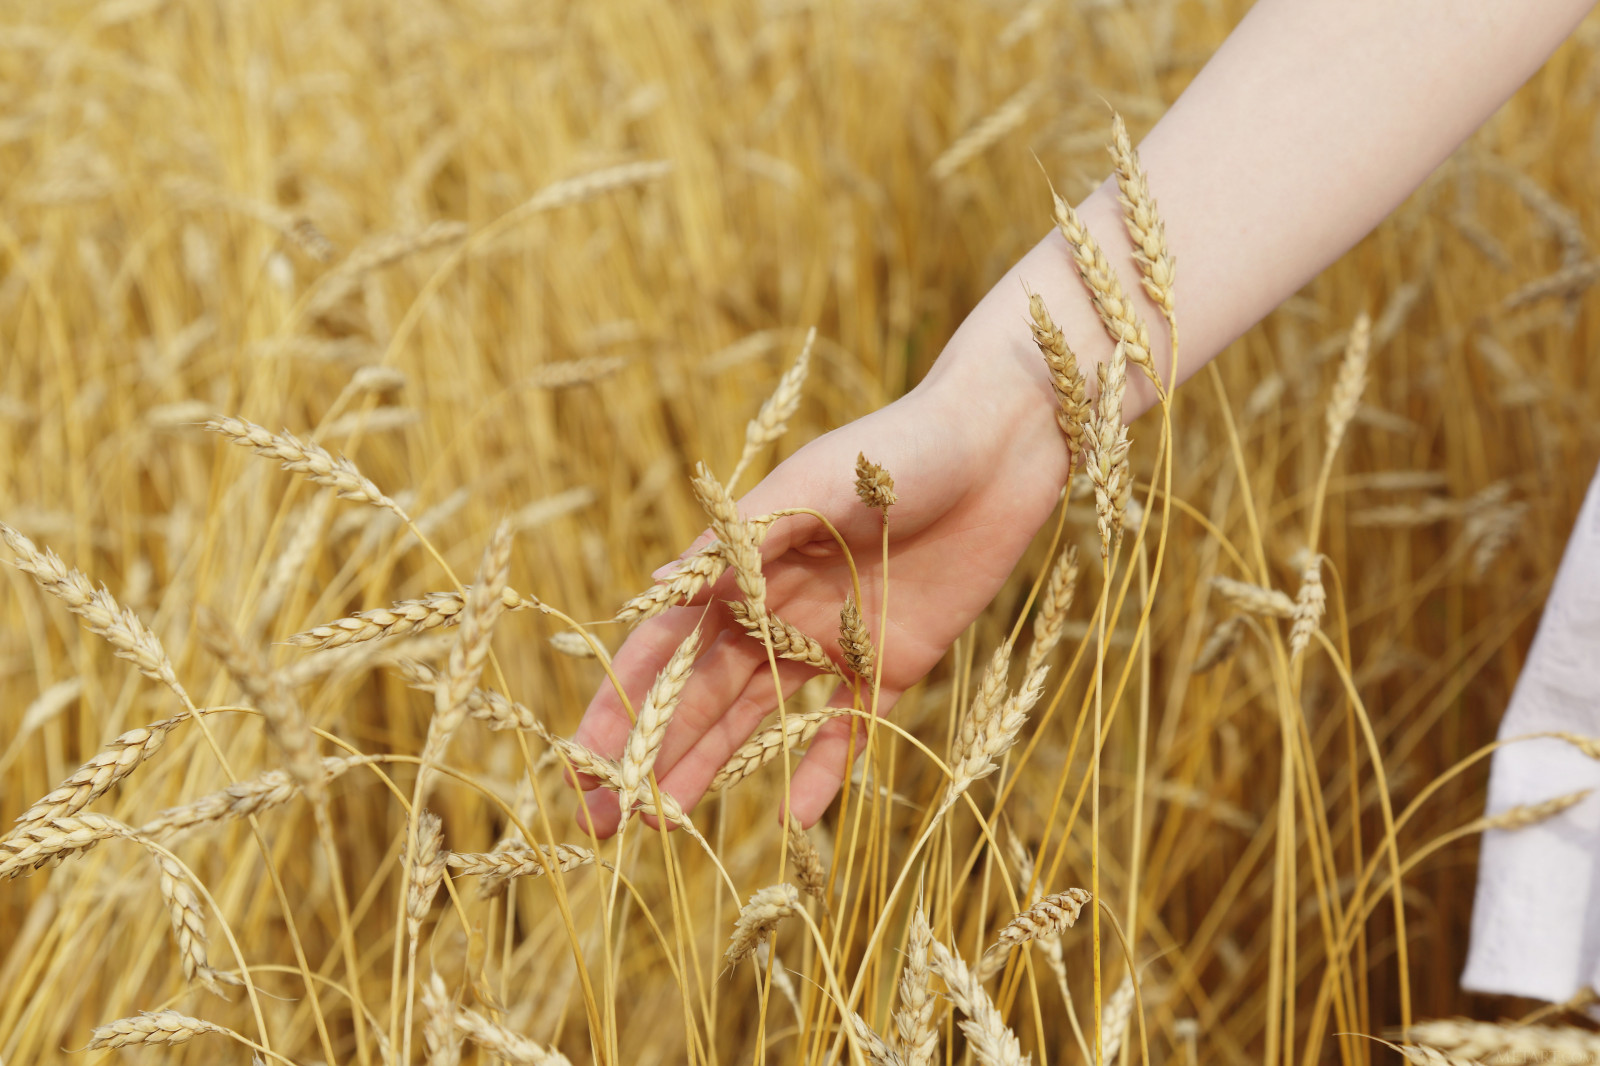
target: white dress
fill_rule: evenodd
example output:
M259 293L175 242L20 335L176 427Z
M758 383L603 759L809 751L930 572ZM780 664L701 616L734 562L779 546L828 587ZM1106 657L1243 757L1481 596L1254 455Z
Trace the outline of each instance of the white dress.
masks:
M1469 956L1461 984L1468 990L1564 1002L1585 986L1600 986L1600 764L1560 740L1542 739L1507 745L1493 755L1488 801L1489 814L1590 788L1598 791L1566 812L1536 826L1514 831L1491 831L1483 837ZM1553 730L1600 737L1600 476L1598 472L1577 519L1526 663L1499 731L1502 739Z

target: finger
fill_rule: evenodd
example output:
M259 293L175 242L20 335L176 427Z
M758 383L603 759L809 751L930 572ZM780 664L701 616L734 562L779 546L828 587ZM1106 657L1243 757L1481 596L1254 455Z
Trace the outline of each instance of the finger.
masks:
M612 670L632 705L636 705L676 649L701 621L702 611L679 609L669 611L640 625L617 652L612 661ZM617 691L608 679L591 700L574 736L577 742L597 753L612 758L620 756L631 726L631 720ZM599 783L587 775L579 775L579 785L592 790Z
M847 775L852 746L851 735L854 730L854 754L859 757L866 748L867 720L851 715L832 719L822 726L801 760L790 783L789 808L802 826L808 829L821 817L836 796ZM887 714L901 693L884 685L878 695L879 715ZM850 703L848 691L842 686L829 705L847 707Z
M671 719L654 765L658 776L671 766L728 707L747 685L759 660L746 645L754 645L742 633L721 629L697 661ZM579 823L587 832L591 827L597 836L610 836L621 822L620 800L613 791L590 787L576 816ZM624 710L619 715L624 725L612 751L602 752L616 758L622 755L631 727ZM630 694L636 713L646 696L648 685ZM713 612L707 624L717 626L717 614Z
M701 800L712 780L738 748L777 707L777 690L764 662L750 679L745 688L721 716L666 768L658 762L656 770L661 788L688 810ZM785 700L791 699L805 682L817 676L814 669L798 663L781 662L778 667Z

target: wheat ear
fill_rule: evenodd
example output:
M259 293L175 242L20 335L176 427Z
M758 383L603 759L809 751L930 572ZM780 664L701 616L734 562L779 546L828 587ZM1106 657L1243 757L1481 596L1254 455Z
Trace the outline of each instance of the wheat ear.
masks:
M766 628L774 653L777 657L802 663L824 672L843 677L843 671L826 652L819 642L768 610L765 614ZM750 635L758 640L762 639L762 620L753 614L747 604L730 600L728 607L736 622Z
M930 968L948 984L950 1001L967 1017L959 1024L977 1060L984 1066L1023 1066L1029 1059L1022 1054L1017 1037L1004 1023L999 1011L984 990L982 984L961 959L935 939L930 945Z
M204 428L220 435L235 444L267 457L278 459L284 469L304 475L314 482L333 488L343 498L362 502L388 510L404 521L410 520L396 502L387 496L347 458L334 456L319 445L302 440L287 431L275 434L258 425L236 417L222 416L206 422Z
M1084 458L1086 444L1085 438L1091 415L1091 405L1086 392L1086 382L1077 358L1068 346L1063 333L1053 321L1041 296L1031 290L1026 292L1030 311L1030 325L1035 342L1046 362L1057 403L1056 420L1068 443L1070 460L1075 464Z
M454 1025L457 1030L490 1054L516 1066L570 1066L569 1060L558 1050L547 1048L505 1027L492 1022L470 1009L458 1008L454 1015Z
M373 640L396 638L426 632L444 626L459 625L471 587L465 593L451 591L431 593L422 598L399 601L387 608L364 611L320 625L287 638L289 644L314 650L325 650ZM503 609L512 611L544 608L537 599L507 587L501 590L500 599Z
M904 966L899 983L899 1006L894 1015L898 1051L906 1066L931 1066L937 1060L938 1028L935 1022L936 1000L931 988L929 955L933 936L919 903L912 911Z
M801 352L794 363L783 375L771 396L764 402L756 417L748 423L742 453L728 484L735 485L761 448L779 439L787 429L788 421L798 410L816 336L816 328L808 330Z
M977 972L980 980L987 980L1002 969L1011 950L1032 940L1057 937L1065 930L1074 926L1083 906L1091 902L1092 896L1083 889L1073 888L1060 893L1043 897L1012 919L999 933L995 944L988 949L980 961Z
M488 655L493 626L505 609L504 593L508 579L513 532L509 523L502 521L490 536L472 589L468 592L460 623L460 635L451 650L444 674L435 688L435 708L423 751L419 782L427 767L441 758L451 736L467 713L467 702L477 685Z
M649 791L647 782L659 753L669 723L691 674L694 661L700 646L700 632L697 627L679 645L650 688L629 733L619 765L620 801L625 813Z
M793 816L786 817L786 848L789 861L793 864L800 889L808 895L826 904L826 870L819 851L805 830Z
M795 914L800 907L799 892L792 884L782 883L757 890L740 911L724 959L730 969L754 952L757 945L771 933L781 921Z
M1148 296L1162 311L1170 326L1175 320L1175 261L1167 245L1162 221L1145 172L1120 114L1113 113L1111 151L1125 226L1134 246L1134 259L1139 269L1141 284Z
M731 787L747 778L776 757L784 750L802 746L811 740L824 722L843 713L833 708L813 711L788 713L783 720L758 732L742 745L718 772L708 788L708 792L716 792Z
M1280 591L1222 576L1212 578L1212 586L1231 607L1246 613L1285 619L1295 618L1296 602Z
M766 581L761 569L761 556L749 524L742 519L726 487L715 479L703 463L698 463L692 483L697 497L710 518L713 529L721 542L726 560L734 569L737 584L751 608L758 612L765 610Z
M459 1066L462 1050L461 1041L454 1028L453 1021L457 1008L456 1002L450 995L442 978L435 971L422 986L420 998L424 1013L423 1022L423 1036L427 1066Z
M1033 622L1032 640L1024 666L1024 675L1031 674L1046 661L1059 643L1074 599L1079 572L1077 545L1072 545L1059 555L1053 566Z
M90 1041L85 1050L111 1049L140 1045L174 1045L184 1043L201 1034L212 1033L226 1034L249 1044L227 1028L170 1010L162 1010L117 1020L93 1028Z

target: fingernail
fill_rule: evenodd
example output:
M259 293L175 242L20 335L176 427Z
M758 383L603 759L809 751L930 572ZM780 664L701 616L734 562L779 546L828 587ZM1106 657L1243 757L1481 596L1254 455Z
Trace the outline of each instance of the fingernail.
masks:
M664 581L683 566L683 559L676 559L658 568L652 572L652 578L657 581Z

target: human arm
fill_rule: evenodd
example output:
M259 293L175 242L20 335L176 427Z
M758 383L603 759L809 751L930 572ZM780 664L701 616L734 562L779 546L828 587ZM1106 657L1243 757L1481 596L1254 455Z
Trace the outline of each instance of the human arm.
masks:
M1588 0L1453 2L1445 0L1260 0L1139 148L1178 264L1177 317L1183 335L1178 377L1187 377L1366 234L1536 70L1591 6ZM862 451L895 474L902 503L891 513L890 604L882 708L927 671L995 594L1054 505L1067 470L1048 380L1029 331L1023 283L1041 294L1085 368L1110 356L1111 344L1083 293L1064 239L1054 231L1019 261L964 321L925 380L907 398L801 448L741 504L746 514L807 505L833 518L861 560L868 618L875 617L877 523L851 492L850 469ZM707 620L707 651L686 691L655 768L663 787L688 806L697 800L717 768L776 703L764 653L715 606ZM774 529L764 552L774 612L821 639L834 632L849 577L818 523L788 518ZM1170 366L1161 320L1138 286L1113 184L1090 195L1078 209L1150 326L1157 366ZM699 606L678 609L642 625L617 655L617 671L634 700L702 614ZM800 764L790 790L794 812L807 825L831 802L845 771L847 726L826 726ZM590 706L577 737L605 755L619 752L629 723L615 694L603 689ZM592 792L588 806L602 834L617 823L615 800ZM1124 411L1130 420L1152 404L1154 391L1135 374ZM798 685L804 668L784 667L787 686Z

